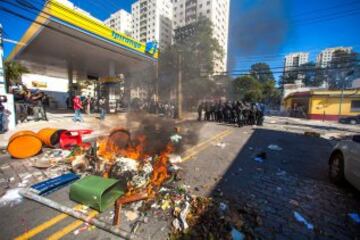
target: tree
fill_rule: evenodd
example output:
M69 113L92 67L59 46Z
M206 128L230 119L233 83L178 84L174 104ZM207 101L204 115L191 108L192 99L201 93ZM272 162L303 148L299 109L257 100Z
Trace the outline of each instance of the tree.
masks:
M322 85L326 80L326 76L325 73L321 67L317 66L316 65L314 62L310 62L304 64L299 67L299 71L302 76L302 79L305 86L312 87L318 87Z
M269 65L265 63L256 63L251 66L250 74L257 79L260 83L264 83L268 81L274 81L275 79Z
M263 94L262 90L261 85L257 79L250 75L246 75L248 76L244 76L236 78L233 82L233 87L234 95L239 99L249 102L258 102L262 100L263 98Z
M159 95L166 95L169 91L175 88L178 70L178 57L180 53L183 60L182 62L183 84L183 96L184 102L190 105L195 104L198 100L208 96L211 94L216 86L215 82L208 77L214 73L214 62L223 58L223 50L216 39L214 38L212 33L213 31L211 22L206 18L202 17L194 24L192 33L181 39L175 42L175 44L160 52L159 65L159 87L161 92L165 92L165 94L161 93Z
M21 78L24 73L29 73L29 71L26 67L19 63L14 61L5 61L4 64L5 78L7 85L7 86L18 83L21 83L22 79Z
M339 89L351 87L353 80L355 76L354 72L358 69L357 54L353 52L349 53L343 50L336 50L332 56L332 60L329 65L326 71L329 78L328 83L330 89Z

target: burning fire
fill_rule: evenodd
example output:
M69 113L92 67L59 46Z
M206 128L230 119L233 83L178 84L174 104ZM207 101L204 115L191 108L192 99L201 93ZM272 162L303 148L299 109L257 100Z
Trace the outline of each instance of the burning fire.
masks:
M142 165L147 158L151 157L155 157L152 165L153 169L149 182L146 188L149 197L155 197L155 192L169 177L168 171L169 155L173 152L174 148L170 141L160 153L158 156L151 156L152 154L145 151L147 143L147 137L144 135L135 136L135 140L132 140L129 131L122 129L116 129L107 137L98 139L97 144L98 148L97 155L104 165L110 165L110 167L115 164L117 157L121 157L130 158L139 161L139 165ZM138 189L129 189L128 195L134 194ZM109 177L109 171L105 171L104 177Z

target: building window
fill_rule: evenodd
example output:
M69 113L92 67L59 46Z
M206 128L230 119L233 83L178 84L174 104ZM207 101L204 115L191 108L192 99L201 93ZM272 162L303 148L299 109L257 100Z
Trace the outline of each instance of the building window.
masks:
M351 112L360 112L360 100L352 100L351 103Z

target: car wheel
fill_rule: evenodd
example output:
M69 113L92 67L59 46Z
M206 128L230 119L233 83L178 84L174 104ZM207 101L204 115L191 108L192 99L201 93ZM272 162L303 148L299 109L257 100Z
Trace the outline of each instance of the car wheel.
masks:
M351 126L352 125L356 125L357 123L357 121L353 119L351 120L350 121Z
M331 155L329 167L329 176L331 181L336 184L340 184L344 182L344 160L343 156L341 152L336 152Z

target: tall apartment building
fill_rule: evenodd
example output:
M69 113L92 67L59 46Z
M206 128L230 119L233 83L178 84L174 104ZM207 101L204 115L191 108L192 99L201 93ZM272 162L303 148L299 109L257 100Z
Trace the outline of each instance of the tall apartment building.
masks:
M173 4L173 25L174 29L186 26L198 20L202 16L206 17L212 22L213 26L213 37L216 38L224 50L224 56L222 60L215 62L214 71L217 72L225 72L227 69L228 41L229 22L230 0L171 0Z
M285 62L284 71L286 71L290 70L295 67L298 67L304 64L309 62L309 53L307 52L298 52L296 53L292 53L285 56Z
M333 55L335 51L340 50L344 51L348 53L351 53L352 51L352 47L336 47L334 48L328 48L323 50L317 57L317 65L324 68L324 67L328 67L333 58Z
M164 48L171 45L173 36L173 29L172 25L173 9L172 4L170 0L137 0L132 6L132 18L133 37L138 40L145 43L149 41L157 41L159 44L159 48Z
M133 29L132 28L132 17L131 13L128 12L123 9L121 9L116 12L110 15L110 17L104 21L105 24L110 27L119 32L124 33L130 36L132 36Z

